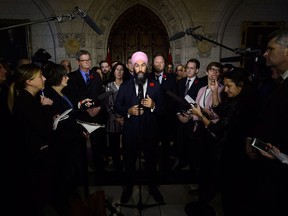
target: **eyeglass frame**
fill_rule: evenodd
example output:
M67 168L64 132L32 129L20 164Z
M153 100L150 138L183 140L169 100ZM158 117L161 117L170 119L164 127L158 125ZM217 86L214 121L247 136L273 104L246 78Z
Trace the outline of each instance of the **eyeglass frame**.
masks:
M89 62L88 63L92 62L92 59L81 59L83 60L79 59L77 60L81 62L87 62L85 63Z
M220 73L221 69L219 68L211 68L213 67L209 68L209 70L211 70L213 72Z

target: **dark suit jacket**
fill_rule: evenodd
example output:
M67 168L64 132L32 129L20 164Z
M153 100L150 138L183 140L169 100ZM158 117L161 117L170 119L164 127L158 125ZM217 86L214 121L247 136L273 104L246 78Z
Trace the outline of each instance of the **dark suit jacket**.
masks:
M19 146L14 148L26 157L26 160L31 162L30 166L38 160L42 160L42 152L40 148L46 145L50 146L51 142L50 136L52 131L52 119L49 118L48 111L49 106L41 106L40 99L33 96L26 90L22 90L19 95L16 96L14 105L13 110L13 115L14 129L17 134L15 138Z
M144 108L144 114L140 116L128 116L128 109L133 106L139 104L139 101L136 92L134 79L130 79L122 84L119 89L118 94L115 101L114 108L117 113L125 117L123 129L123 138L126 142L124 143L132 145L140 140L144 140L145 143L151 143L150 140L155 140L157 131L157 124L156 113L162 112L163 108L163 98L159 83L152 80L148 80L146 96L149 95L155 103L155 108L153 113L149 108Z
M162 79L162 83L160 84L162 92L163 92L165 106L164 111L164 113L168 113L172 115L172 113L176 114L176 101L167 94L165 93L168 91L172 92L172 93L176 94L177 90L176 79L172 74L169 74L165 72L164 71ZM151 72L153 73L149 73L149 78L156 81L155 76L155 72Z
M71 146L71 142L75 141L82 135L82 131L86 131L82 129L82 126L76 122L76 118L75 113L72 109L72 111L68 113L68 118L64 120L59 122L57 128L56 133L60 135L57 139L68 141L70 141L69 142ZM69 103L52 88L48 87L44 89L45 95L47 97L54 101L50 109L51 118L56 115L60 114L69 109L72 108ZM65 144L62 141L63 145Z
M91 80L89 85L86 84L79 70L74 71L68 74L69 79L68 82L68 86L63 89L63 93L70 99L73 105L78 119L80 119L84 121L100 123L102 124L106 123L106 114L105 110L106 108L104 100L99 101L97 98L99 95L105 92L105 88L102 86L100 75L96 72L90 71L90 80ZM78 102L79 102L86 98L90 98L94 101L96 106L101 106L101 110L99 114L94 118L89 116L85 109L78 109Z
M254 170L258 177L252 179L261 179L261 181L257 181L256 187L259 192L257 200L259 200L259 210L257 209L260 215L284 215L287 210L287 199L283 199L283 194L288 192L288 165L282 163L276 159L272 160L266 158L261 155L257 161L257 166ZM261 110L260 110L257 123L255 127L253 136L278 147L283 154L288 154L288 126L287 122L288 118L288 78L286 78L267 99L264 103ZM263 210L263 202L271 203ZM263 192L263 188L265 188L265 193Z
M196 77L194 81L190 87L187 93L190 97L196 101L196 99L199 89L205 85L206 84L202 82L200 78ZM178 81L178 96L182 98L186 97L185 96L185 89L186 83L188 78L187 77ZM180 111L184 109L183 105L180 104L178 107L178 111Z
M36 209L38 209L37 216L40 212L40 206L44 205L49 199L50 188L54 175L51 175L54 171L53 163L54 155L51 151L51 145L52 120L49 119L45 111L48 106L41 106L39 97L35 97L25 90L21 90L15 99L14 110L12 118L14 123L13 128L14 135L11 139L11 144L14 150L10 155L13 159L7 163L17 163L13 170L18 169L10 177L11 182L15 178L19 181L21 178L21 183L26 186L17 188L17 193L25 194L25 199L19 199L19 206L16 207L21 209L21 214L28 215L36 215ZM14 187L9 187L10 192L14 192ZM44 149L40 147L46 146L47 144L49 147ZM34 204L38 202L38 206Z
M285 79L278 88L276 88L274 92L267 99L264 103L260 112L257 124L255 128L255 132L254 136L260 139L265 142L268 142L278 147L283 153L288 154L288 146L287 142L288 138L288 126L287 122L288 118L288 111L287 113L288 107L288 79Z

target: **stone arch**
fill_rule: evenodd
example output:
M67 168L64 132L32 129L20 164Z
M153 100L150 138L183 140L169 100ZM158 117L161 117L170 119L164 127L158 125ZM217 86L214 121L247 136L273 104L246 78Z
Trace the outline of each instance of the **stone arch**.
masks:
M219 43L223 43L225 32L226 34L226 29L228 25L229 22L233 16L235 12L243 2L243 0L236 0L233 2L232 3L228 1L226 5L223 9L222 12L221 17L219 20L218 27L217 25L218 32L217 32ZM226 49L220 47L219 52L219 56L221 59L223 49ZM232 55L234 54L232 53L231 53Z
M162 22L170 36L187 28L191 27L193 23L190 15L182 1L178 1L176 2L172 0L165 1L165 0L154 1L150 1L149 4L145 1L140 1L112 0L102 4L97 1L94 1L88 11L88 13L91 17L99 26L103 32L103 35L97 35L96 33L91 35L91 41L86 43L86 47L91 48L93 56L95 56L97 60L102 59L106 56L108 41L110 32L112 27L114 23L121 14L129 8L136 4L140 4L146 7L157 15ZM174 43L170 43L173 60L177 62L181 62L181 59L185 57L185 40L181 39ZM86 26L84 26L83 31L88 33L92 31ZM94 10L94 8L98 8L98 11Z
M108 43L112 60L120 61L125 63L128 56L131 56L135 51L140 50L145 52L148 56L150 62L152 62L153 55L157 53L162 54L167 57L169 49L168 33L163 23L155 13L150 10L146 7L140 4L135 4L122 13L114 23L110 31Z
M54 52L52 53L51 53L54 58L55 59L51 60L56 62L57 56L56 49L58 45L57 40L58 42L58 35L54 33L59 32L60 32L60 28L59 23L55 22L51 22L47 21L47 24L49 28L51 36L52 36L53 48L54 49L50 49ZM32 2L39 10L45 19L50 17L53 16L54 12L47 1L45 0L36 1L38 0L32 0ZM35 49L34 52L36 51Z

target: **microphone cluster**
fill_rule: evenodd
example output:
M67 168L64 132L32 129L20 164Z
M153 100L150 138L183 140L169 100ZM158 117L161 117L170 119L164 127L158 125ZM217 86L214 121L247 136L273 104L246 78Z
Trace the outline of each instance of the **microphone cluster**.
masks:
M57 19L57 22L60 23L70 20L72 20L76 17L72 14L65 14L67 15L57 16L54 18Z
M96 24L82 9L77 6L76 6L72 14L68 14L60 16L56 16L51 18L53 20L57 20L58 23L61 23L69 20L73 20L75 18L75 14L79 16L84 19L84 20L97 34L101 35L103 33L102 31Z
M101 29L100 29L96 24L83 10L76 6L74 10L71 14L68 14L60 16L55 16L39 20L33 21L26 23L22 23L10 26L2 27L0 27L0 31L14 28L22 26L30 25L45 22L50 21L57 20L58 23L61 23L69 20L73 20L75 18L75 14L79 16L84 19L84 20L97 34L101 35L102 33Z

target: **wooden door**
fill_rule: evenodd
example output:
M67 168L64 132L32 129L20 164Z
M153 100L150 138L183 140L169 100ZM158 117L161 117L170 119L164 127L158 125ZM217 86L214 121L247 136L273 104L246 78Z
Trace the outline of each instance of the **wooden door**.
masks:
M169 49L169 45L168 36L167 32L163 24L159 18L151 11L145 7L141 5L135 5L124 12L118 19L114 24L109 36L108 46L110 50L112 61L118 61L126 63L127 57L131 56L134 52L139 50L144 52L148 55L150 64L152 61L153 55L158 54L162 54L167 57Z

